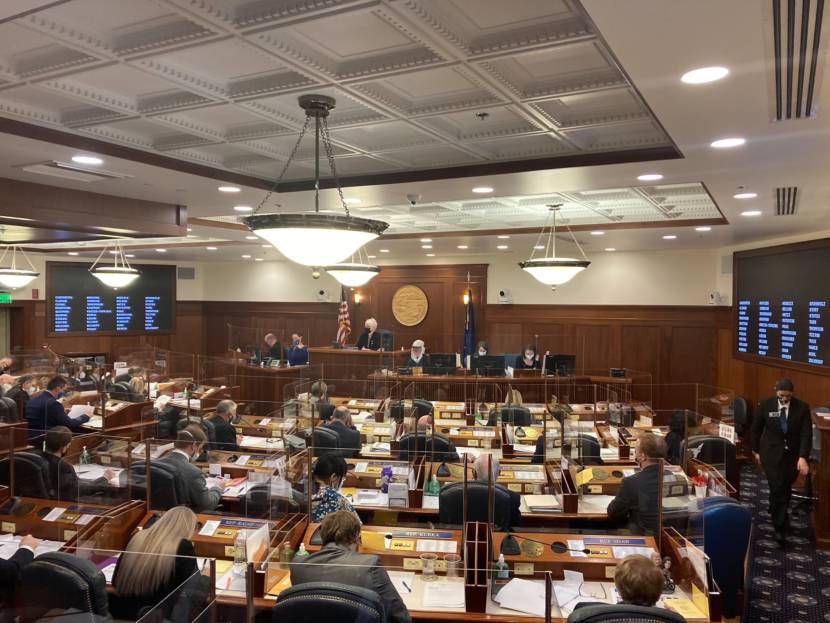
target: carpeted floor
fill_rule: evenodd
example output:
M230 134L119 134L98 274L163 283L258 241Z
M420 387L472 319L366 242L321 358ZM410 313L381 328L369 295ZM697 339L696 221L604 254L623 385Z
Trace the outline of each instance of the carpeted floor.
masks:
M751 465L744 465L741 475L741 503L753 512L754 522L754 536L751 548L750 561L748 610L742 620L746 623L775 623L830 622L830 551L817 551L813 542L811 519L806 508L792 512L793 533L787 537L787 547L785 551L777 550L768 509L768 489L765 478Z

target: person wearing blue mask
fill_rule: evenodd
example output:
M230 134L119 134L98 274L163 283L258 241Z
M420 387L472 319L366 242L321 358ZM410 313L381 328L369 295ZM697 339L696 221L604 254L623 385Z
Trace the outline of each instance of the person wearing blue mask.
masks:
M307 365L309 360L308 351L306 346L303 342L302 336L297 333L292 333L292 343L287 352L287 359L289 366Z
M64 407L59 401L64 395L68 383L62 376L56 376L51 379L46 386L46 390L31 398L26 405L25 416L28 426L28 435L29 439L41 436L48 430L57 426L65 426L75 433L80 432L83 424L89 421L89 416L84 415L74 420L68 416Z

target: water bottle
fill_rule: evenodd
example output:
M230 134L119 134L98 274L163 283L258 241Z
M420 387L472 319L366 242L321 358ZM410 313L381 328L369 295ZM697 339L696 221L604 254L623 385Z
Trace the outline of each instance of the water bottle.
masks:
M393 471L391 466L384 466L382 470L381 479L381 493L388 493L388 484L392 481L393 477Z
M80 456L80 464L82 465L91 464L91 457L88 451L86 446L83 446L82 452Z
M504 554L500 554L498 560L496 564L496 576L498 580L505 580L509 579L509 567L504 558Z
M247 564L246 545L245 530L240 530L237 534L234 543L234 552L233 573L237 575L245 575Z
M300 543L299 549L297 551L294 557L293 562L304 562L306 558L310 556L310 554L305 548L304 544Z
M441 486L437 478L437 474L432 474L431 480L428 484L427 494L436 496L440 494Z
M279 558L280 562L280 568L286 570L290 568L290 564L294 556L294 552L289 543L285 543L283 549L281 550Z

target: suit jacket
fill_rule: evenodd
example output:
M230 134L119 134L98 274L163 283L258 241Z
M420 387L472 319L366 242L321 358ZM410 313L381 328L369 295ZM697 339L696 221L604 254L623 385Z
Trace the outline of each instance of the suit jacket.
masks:
M309 360L309 355L307 347L298 347L292 346L287 351L287 357L288 363L292 366L307 365Z
M88 416L82 416L77 419L69 418L63 407L49 391L44 391L30 399L26 407L25 416L28 426L28 435L30 439L39 436L44 431L56 426L65 426L74 432L79 432L83 424L89 420Z
M406 366L408 368L422 368L430 365L430 359L428 354L424 353L421 358L418 362L414 361L411 356L408 360Z
M309 556L302 562L291 563L290 573L292 586L312 582L332 582L369 589L378 593L386 608L387 618L390 623L410 623L411 618L406 607L377 556L357 553L334 543L327 543L320 551Z
M365 329L359 337L356 346L358 349L367 348L371 350L379 350L381 347L381 337L379 331L376 330L370 338L368 329Z
M653 464L648 466L631 476L625 477L620 483L617 495L608 505L607 510L609 518L621 521L627 521L629 527L640 532L653 535L656 531L659 521L658 495L659 477L659 465Z
M14 385L4 396L13 399L17 405L19 418L23 416L30 397L28 393L19 385Z
M808 404L796 398L792 398L787 408L787 435L782 432L780 413L777 396L760 402L753 419L751 433L752 450L760 455L762 464L765 468L788 466L792 468L799 457L808 459L812 448L812 426L811 411Z
M217 449L237 452L239 449L236 438L236 431L222 416L216 415L208 419L213 424L215 432L215 440L217 445Z
M350 428L343 423L335 420L331 420L324 426L336 432L339 438L341 452L344 457L352 457L357 456L362 447L360 431Z
M283 351L280 342L277 341L273 346L263 353L263 357L268 357L272 359L279 360L281 361L283 357Z
M186 499L178 501L188 506L196 512L215 509L218 505L221 497L221 490L216 487L208 488L205 475L200 469L190 463L185 456L176 452L172 452L167 456L160 460L173 467L177 473L177 477L181 479Z
M14 590L19 579L20 571L34 559L34 553L26 548L21 548L7 560L0 558L0 618L4 618L3 610L13 608L14 604Z
M534 359L533 363L529 366L524 360L523 356L519 356L515 362L514 369L541 369L541 363L539 359Z

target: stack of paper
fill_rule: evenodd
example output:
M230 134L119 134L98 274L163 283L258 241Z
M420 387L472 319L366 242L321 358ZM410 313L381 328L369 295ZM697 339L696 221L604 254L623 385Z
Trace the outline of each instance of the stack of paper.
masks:
M541 581L534 581L514 578L498 591L494 599L501 607L522 612L539 617L544 617L546 612L545 599L545 584Z
M425 609L438 608L465 608L466 602L465 603L464 583L461 581L438 580L424 583L424 587L422 603Z
M523 499L526 505L531 512L550 512L560 510L560 504L557 498L553 495L524 495Z
M91 418L94 413L94 407L90 405L73 405L70 410L67 414L71 419L78 419L85 415Z

